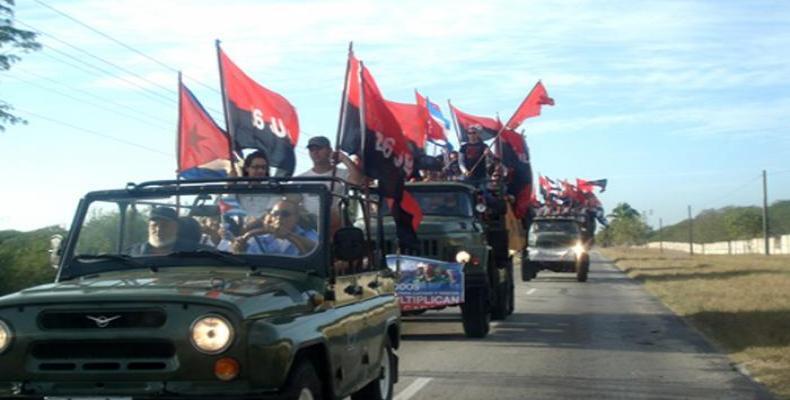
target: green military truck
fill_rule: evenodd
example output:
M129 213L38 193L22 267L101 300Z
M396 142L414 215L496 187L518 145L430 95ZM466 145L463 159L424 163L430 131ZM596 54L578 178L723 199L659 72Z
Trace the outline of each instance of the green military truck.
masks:
M418 201L424 217L417 232L419 242L417 246L401 249L402 254L422 257L445 261L463 263L464 301L460 306L465 334L470 337L485 337L489 330L490 319L501 320L514 312L514 290L512 253L508 247L507 206L506 202L465 183L450 181L433 182L415 182L406 184L406 189ZM394 254L397 250L395 240L395 225L390 218L384 221L386 239L384 249L387 254Z
M326 178L252 179L223 181L165 181L131 184L123 189L88 193L80 203L70 231L64 241L53 239L53 260L58 270L56 281L0 298L0 397L7 399L79 398L156 399L212 398L233 399L319 399L324 398L391 399L398 374L397 348L400 342L400 311L394 292L394 280L380 249L367 248L375 240L353 226L330 228L330 206L334 200ZM335 203L344 208L350 200L365 201L362 195L350 195ZM259 212L241 207L245 204L261 205ZM216 232L200 226L228 225ZM381 218L371 224L380 227Z
M522 279L526 281L534 279L541 270L549 270L555 272L566 272L575 273L578 281L583 282L587 281L590 262L588 251L590 243L586 239L584 220L573 216L543 216L533 219L529 233L529 250L525 261L522 265Z

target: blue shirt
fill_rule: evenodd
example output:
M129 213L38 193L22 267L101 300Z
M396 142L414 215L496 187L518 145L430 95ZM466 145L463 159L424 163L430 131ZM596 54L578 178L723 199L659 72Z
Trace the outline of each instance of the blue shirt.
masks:
M300 255L300 250L290 240L282 238L278 238L273 234L269 233L248 239L247 244L247 249L246 254L277 254L297 256ZM304 237L314 242L318 242L318 235L316 231L312 230L306 230L297 226L294 231L294 234Z

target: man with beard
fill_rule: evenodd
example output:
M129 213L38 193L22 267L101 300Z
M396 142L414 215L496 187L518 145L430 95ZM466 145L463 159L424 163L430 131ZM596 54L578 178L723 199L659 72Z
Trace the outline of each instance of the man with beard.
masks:
M173 208L165 207L156 207L151 210L148 225L148 238L147 242L133 246L129 253L133 256L147 256L164 255L176 251L181 247L177 240L179 225L177 212Z
M304 229L298 225L300 219L299 208L296 204L288 200L281 200L272 208L271 212L263 216L263 226L248 232L234 240L231 246L234 253L247 254L278 254L296 256L308 253L314 248L318 240L317 231Z

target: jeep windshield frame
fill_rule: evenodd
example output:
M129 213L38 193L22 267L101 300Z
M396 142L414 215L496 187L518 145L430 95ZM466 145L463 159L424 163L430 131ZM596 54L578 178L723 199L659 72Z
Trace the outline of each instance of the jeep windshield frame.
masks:
M89 192L81 199L63 248L56 281L60 281L112 271L146 268L155 271L165 267L204 266L231 268L249 268L253 270L271 268L305 272L326 278L329 274L330 252L328 235L330 224L330 199L334 197L348 198L348 190L344 196L332 195L329 191L330 182L335 181L335 185L350 185L337 178L296 177L260 179L246 177L240 178L193 180L187 181L154 181L128 185L125 189ZM95 202L138 204L165 198L207 195L247 195L264 194L284 195L292 194L309 195L318 200L317 225L316 229L318 238L314 248L300 257L290 257L274 254L233 254L228 256L246 261L247 264L222 262L221 257L190 256L176 253L172 258L168 255L134 257L134 263L123 263L108 257L84 258L79 260L80 254L75 253L82 233L83 225L90 216L88 211ZM123 234L119 232L119 243L123 243ZM124 219L125 212L119 212L120 219Z

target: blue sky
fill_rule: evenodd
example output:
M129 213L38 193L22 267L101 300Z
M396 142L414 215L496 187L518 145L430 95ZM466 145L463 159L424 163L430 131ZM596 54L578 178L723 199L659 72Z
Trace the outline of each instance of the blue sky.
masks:
M231 58L261 84L284 95L297 107L301 129L297 173L311 166L303 147L311 135L335 136L348 41L354 40L356 53L371 70L387 99L411 103L415 87L446 108L446 98L470 114L509 116L539 78L557 103L524 124L535 170L554 178L609 178L609 189L600 196L608 210L623 201L648 214L648 222L656 227L660 216L666 225L684 219L689 203L696 211L728 205L755 205L761 203L761 170L769 170L769 199L790 199L790 6L788 2L736 1L494 1L486 2L442 1L100 1L27 0L16 4L17 26L42 31L43 50L29 55L0 77L0 95L31 123L0 132L0 172L5 188L0 199L0 229L33 229L52 224L68 224L80 196L90 190L122 187L126 182L175 177L176 70L184 70L187 85L223 125L214 40L218 37ZM160 62L156 63L64 17L44 5L50 5Z

